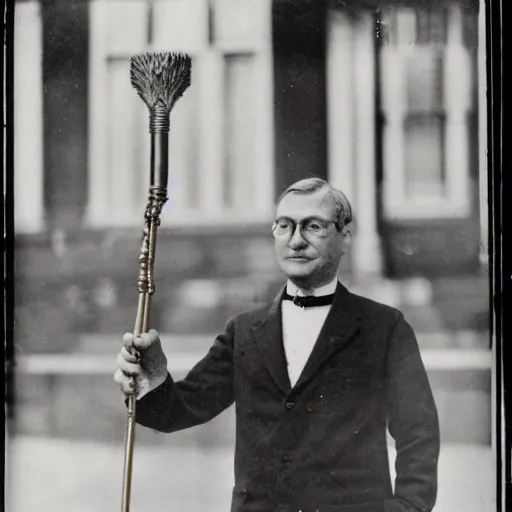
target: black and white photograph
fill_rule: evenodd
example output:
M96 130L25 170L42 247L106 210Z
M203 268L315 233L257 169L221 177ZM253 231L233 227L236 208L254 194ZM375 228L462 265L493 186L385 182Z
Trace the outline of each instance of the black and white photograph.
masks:
M15 0L12 7L12 140L13 244L10 358L6 359L5 509L10 512L489 512L500 510L502 439L499 420L501 389L495 373L499 340L493 305L489 87L489 11L483 0Z

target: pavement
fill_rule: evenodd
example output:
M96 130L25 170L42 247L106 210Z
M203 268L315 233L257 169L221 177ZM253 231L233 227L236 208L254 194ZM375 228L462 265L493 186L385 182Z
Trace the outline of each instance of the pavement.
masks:
M16 436L6 441L6 511L11 512L112 512L121 508L121 500L124 447L102 442L71 440L31 436ZM229 512L233 474L232 450L228 448L203 449L173 443L173 436L169 436L164 446L135 446L131 502L131 509L135 512L189 511L194 512ZM496 512L496 462L490 446L473 444L443 444L439 466L439 493L435 512ZM392 460L395 453L390 447Z

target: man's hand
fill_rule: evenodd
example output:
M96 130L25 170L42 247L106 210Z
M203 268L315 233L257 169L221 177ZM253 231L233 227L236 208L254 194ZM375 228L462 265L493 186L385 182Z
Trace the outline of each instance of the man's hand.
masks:
M163 383L167 376L167 359L162 349L161 342L157 331L152 330L134 338L133 333L126 333L123 337L123 345L117 357L117 364L118 368L114 375L114 381L121 385L121 390L127 395L135 395L140 398Z

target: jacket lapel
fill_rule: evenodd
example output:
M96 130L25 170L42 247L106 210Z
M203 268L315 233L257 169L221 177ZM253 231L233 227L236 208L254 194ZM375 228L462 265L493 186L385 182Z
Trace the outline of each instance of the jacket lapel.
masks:
M345 348L354 338L354 336L360 328L363 313L348 290L338 282L332 306L326 319L310 356L295 386L297 387L301 386L309 381L329 358L335 353Z
M273 379L283 392L287 393L291 390L291 386L287 369L287 365L282 338L281 307L281 300L284 289L282 289L271 305L266 316L260 321L254 324L252 328L253 335L260 350L263 362Z

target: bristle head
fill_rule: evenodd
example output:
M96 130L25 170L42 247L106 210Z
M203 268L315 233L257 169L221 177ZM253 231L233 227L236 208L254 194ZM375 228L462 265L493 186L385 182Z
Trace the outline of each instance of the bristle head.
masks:
M143 53L132 56L130 60L131 67L130 71L131 77L131 83L150 110L160 108L170 112L176 102L190 85L191 81L191 60L188 55L181 53L159 52L157 53Z

